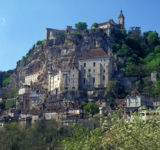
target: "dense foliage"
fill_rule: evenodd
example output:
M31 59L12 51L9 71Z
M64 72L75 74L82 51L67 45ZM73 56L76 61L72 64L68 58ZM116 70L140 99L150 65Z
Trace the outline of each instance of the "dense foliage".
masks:
M131 122L127 122L122 118L120 119L119 115L115 114L106 117L104 121L108 120L108 122L103 123L102 127L92 130L88 130L90 129L75 126L71 135L62 140L61 144L63 145L63 149L66 150L115 150L119 149L128 150L155 150L160 149L160 117L155 118L157 117L152 118L152 117L146 121L142 120L140 114L136 114L135 113L134 118Z
M2 72L0 70L0 89L2 87L6 87L9 83L13 73L13 70L8 70L10 71Z
M139 27L131 27L127 34L125 30L117 31L116 30L114 34L116 38L116 43L112 45L112 49L115 54L117 54L118 58L119 58L117 63L118 65L118 70L123 70L120 68L124 68L124 75L128 77L137 77L138 79L136 84L138 89L142 92L148 93L152 96L156 97L160 96L160 89L158 92L157 90L157 86L159 86L159 80L155 83L148 83L147 79L153 71L159 73L160 71L160 37L159 37L157 32L152 32L152 31L141 33L141 31ZM158 75L157 73L157 77L158 79Z
M75 24L75 28L78 30L86 30L87 29L87 25L86 22L77 22L79 23Z
M2 130L0 130L0 149L3 150L47 150L49 149L50 150L54 149L57 145L57 140L61 138L60 137L63 132L56 122L52 120L53 121L39 121L31 128L23 128L15 122L6 124Z
M92 115L97 114L99 112L99 108L98 105L97 105L94 103L91 102L85 105L84 106L84 111Z
M0 144L1 150L52 150L56 149L69 150L106 150L123 149L128 150L132 149L141 150L155 150L160 149L160 116L151 116L146 120L142 120L140 113L136 113L132 115L132 119L130 122L126 122L119 112L110 114L106 117L101 117L100 120L101 125L99 128L91 129L87 127L80 125L74 125L67 127L60 127L54 120L46 121L40 121L36 122L32 128L26 128L22 127L15 122L5 124L4 128L0 130Z

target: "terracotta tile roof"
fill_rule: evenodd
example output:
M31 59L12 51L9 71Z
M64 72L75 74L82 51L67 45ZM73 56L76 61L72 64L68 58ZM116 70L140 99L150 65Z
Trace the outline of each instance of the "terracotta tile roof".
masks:
M93 49L89 51L86 55L85 55L80 59L87 59L100 58L104 58L109 57L103 49L99 48L95 49Z
M112 24L116 25L116 24L113 19L110 19L109 21L102 23L99 24L99 26L107 25L108 24Z

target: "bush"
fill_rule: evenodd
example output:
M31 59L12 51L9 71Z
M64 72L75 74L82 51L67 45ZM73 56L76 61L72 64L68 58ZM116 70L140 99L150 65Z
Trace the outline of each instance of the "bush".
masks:
M88 113L93 115L99 112L99 107L94 103L88 103L88 104L84 106L84 111Z
M86 30L87 28L87 24L84 22L77 22L79 23L75 24L75 28L78 30Z
M16 99L11 99L13 100L7 100L5 104L5 109L9 109L9 108L17 106L16 105Z
M97 29L99 27L98 23L93 23L92 26L93 29Z

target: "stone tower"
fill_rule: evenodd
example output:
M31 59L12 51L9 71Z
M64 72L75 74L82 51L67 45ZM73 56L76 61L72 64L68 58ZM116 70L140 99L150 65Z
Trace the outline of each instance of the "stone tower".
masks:
M121 28L124 28L125 20L125 18L123 14L122 9L118 18L119 22L119 23L121 26Z

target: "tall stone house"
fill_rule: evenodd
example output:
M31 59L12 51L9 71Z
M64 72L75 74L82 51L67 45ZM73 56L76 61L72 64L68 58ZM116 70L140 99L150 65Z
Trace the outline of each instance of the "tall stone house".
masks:
M79 60L79 67L77 68L74 66L71 67L66 70L58 70L60 71L54 74L50 73L49 72L48 79L48 90L53 94L59 94L63 92L64 91L69 90L87 89L102 88L106 87L106 85L111 78L112 76L112 64L111 57L108 56L104 50L100 48L95 48L97 49L92 49L85 55L81 58Z
M56 95L61 93L62 91L69 90L78 90L79 82L79 73L78 69L74 66L71 66L73 67L63 70L58 70L60 71L54 74L50 73L49 72L48 79L48 89L51 93L56 94Z
M89 89L98 88L102 88L106 87L106 85L111 78L112 74L112 64L111 59L106 53L103 49L99 48L97 48L91 50L79 60L80 79L80 83L79 87L82 89Z

